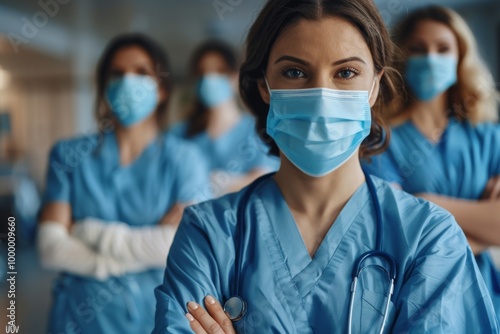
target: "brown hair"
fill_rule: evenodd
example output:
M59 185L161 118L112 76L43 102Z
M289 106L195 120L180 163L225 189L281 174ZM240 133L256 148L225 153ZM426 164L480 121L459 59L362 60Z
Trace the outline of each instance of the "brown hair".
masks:
M126 47L137 46L143 49L149 56L154 66L155 77L160 88L164 90L167 96L158 106L156 112L160 128L165 122L167 114L167 107L171 93L171 88L170 69L168 59L162 48L158 44L148 37L144 35L136 33L118 35L107 46L98 64L96 72L97 99L96 102L96 117L99 124L104 123L102 120L111 118L111 111L109 106L105 99L105 94L106 86L110 77L111 64L116 53Z
M243 100L257 119L257 130L262 139L270 146L272 154L278 155L279 150L275 142L266 134L266 124L269 105L264 102L259 92L258 81L263 79L263 74L266 68L271 49L276 39L286 26L301 19L312 20L318 20L326 16L335 16L346 20L355 26L362 34L371 52L376 72L385 71L381 79L378 99L372 109L372 125L370 134L361 145L360 152L361 157L367 157L381 152L387 147L390 135L389 129L384 123L381 116L382 109L389 108L396 93L396 82L399 78L396 71L389 67L393 60L394 49L389 34L377 9L371 0L276 0L268 2L252 26L246 41L246 59L240 70L240 93Z
M449 113L460 120L468 119L473 123L484 121L497 121L498 95L495 89L494 81L491 74L483 63L478 53L476 43L473 35L467 24L456 12L444 7L433 5L415 11L399 23L394 30L394 40L402 53L396 64L397 69L404 73L406 61L408 57L408 51L405 46L406 41L413 33L420 22L428 20L444 24L452 30L456 37L459 51L458 68L458 83L449 89L449 100L448 105ZM414 98L409 91L398 102L393 114L387 117L392 121L397 121L409 117L407 110Z
M209 40L198 47L195 51L190 61L191 74L194 76L199 76L198 67L201 61L207 54L214 53L219 55L224 61L230 71L234 73L238 70L238 61L236 53L228 44L218 40ZM207 108L200 102L199 98L196 98L193 106L187 121L186 137L193 137L202 132L205 131L208 125L208 119Z

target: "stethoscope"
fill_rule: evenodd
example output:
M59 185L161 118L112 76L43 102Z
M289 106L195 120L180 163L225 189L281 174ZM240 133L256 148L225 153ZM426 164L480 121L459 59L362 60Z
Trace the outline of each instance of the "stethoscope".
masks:
M388 276L389 286L387 290L386 301L380 332L383 333L387 319L391 298L394 291L394 287L396 276L396 263L393 257L382 250L383 237L382 230L382 214L381 207L372 178L365 173L365 177L368 188L375 207L376 219L376 249L363 254L356 260L352 274L353 279L351 285L351 295L349 304L348 325L348 333L352 334L352 326L354 302L359 276L364 268L363 263L370 258L378 258L388 265L389 269L383 267ZM242 319L246 313L247 309L246 303L240 296L240 274L242 271L242 253L241 242L235 261L236 272L233 289L237 294L229 299L224 303L224 311L228 316L231 321L236 322ZM244 233L245 209L250 197L254 191L261 183L274 175L274 173L261 177L247 188L241 199L237 209L237 213L238 235L235 236L235 240L241 240Z

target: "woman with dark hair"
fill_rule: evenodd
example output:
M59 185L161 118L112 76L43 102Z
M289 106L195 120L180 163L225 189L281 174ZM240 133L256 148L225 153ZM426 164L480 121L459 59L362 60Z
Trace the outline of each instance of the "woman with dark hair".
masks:
M257 135L254 118L240 110L236 96L238 62L236 54L231 47L221 41L213 40L204 43L195 51L191 61L191 72L197 81L194 107L187 121L174 125L172 132L192 142L198 146L203 154L202 159L210 166L213 196L219 196L229 192L237 191L250 183L263 174L277 170L279 163L278 159L267 154L268 150Z
M168 63L162 49L153 41L143 35L131 34L117 37L108 45L97 68L97 113L100 133L58 142L51 151L43 209L40 218L38 246L42 264L47 268L61 272L54 287L49 329L51 333L75 332L88 333L145 333L153 328L154 301L153 290L160 282L167 254L185 205L204 198L209 171L201 164L193 163L199 154L193 146L173 136L162 133L161 118L165 115L171 88Z
M281 157L281 167L275 175L265 176L240 192L187 208L168 257L164 283L156 289L157 304L155 333L278 333L499 333L492 303L464 235L450 214L435 205L393 188L385 181L365 176L359 159L381 151L387 143L380 114L396 96L395 72L391 69L393 46L383 22L372 0L269 0L250 30L246 46L246 59L240 70L240 89L243 99L257 119L258 128L266 129L266 140Z
M410 193L433 202L451 212L466 235L484 279L487 284L500 320L500 276L488 251L488 246L500 246L500 128L496 123L498 116L498 97L492 76L480 59L474 37L466 23L459 15L450 9L438 6L430 6L417 10L404 19L395 29L395 41L403 52L402 60L398 65L405 78L408 93L398 104L395 113L386 115L393 128L390 147L383 155L375 157L365 167L369 172L390 182Z

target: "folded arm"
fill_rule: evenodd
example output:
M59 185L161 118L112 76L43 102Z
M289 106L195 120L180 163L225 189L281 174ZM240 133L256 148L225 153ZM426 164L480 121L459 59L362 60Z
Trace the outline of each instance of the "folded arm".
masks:
M140 262L146 267L164 267L166 263L166 259L170 248L185 205L181 204L176 204L169 211L162 220L160 224L154 226L134 227L122 222L107 222L94 218L88 218L74 225L71 234L95 249L102 255L110 256L119 261L126 262Z
M91 277L103 280L111 276L117 276L122 275L127 272L136 272L144 270L144 263L127 261L119 261L111 257L100 254L80 240L72 236L69 232L69 228L71 225L71 208L69 204L60 202L54 202L47 205L43 210L37 238L37 246L41 262L45 268L50 269L64 271L79 275Z
M451 213L455 218L469 239L478 245L482 245L478 249L494 245L499 247L500 243L500 200L467 200L449 197L433 194L418 194L417 196L428 200L442 207Z

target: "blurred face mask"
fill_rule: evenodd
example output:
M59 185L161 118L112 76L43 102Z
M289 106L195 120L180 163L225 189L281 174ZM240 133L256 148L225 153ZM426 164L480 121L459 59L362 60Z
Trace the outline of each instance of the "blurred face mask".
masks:
M202 77L199 81L197 85L197 94L200 100L204 106L211 108L219 105L229 100L233 97L233 90L230 79L226 76L217 74L209 74Z
M359 91L337 90L322 88L283 90L272 90L267 86L271 96L269 113L267 119L267 133L273 138L280 150L299 170L312 177L319 177L329 174L341 166L356 153L362 142L370 134L371 124L371 110L369 102L374 86L375 80L370 91Z
M122 77L109 82L106 91L106 98L111 108L113 114L123 126L128 127L135 125L148 117L155 111L159 100L158 85L155 79L148 75L127 74Z
M430 54L432 55L414 56L408 58L405 71L405 79L408 85L415 97L422 101L428 101L432 100L439 95L447 90L457 82L457 60L454 56Z

